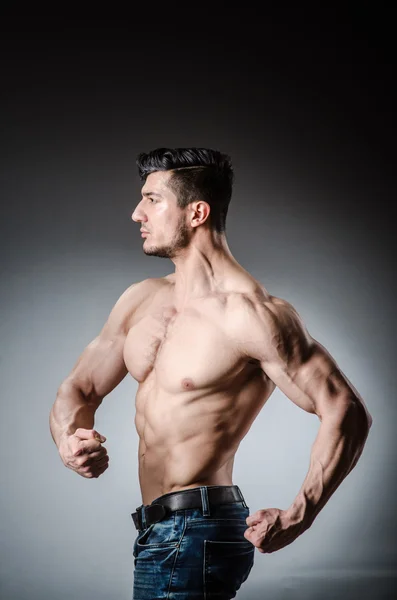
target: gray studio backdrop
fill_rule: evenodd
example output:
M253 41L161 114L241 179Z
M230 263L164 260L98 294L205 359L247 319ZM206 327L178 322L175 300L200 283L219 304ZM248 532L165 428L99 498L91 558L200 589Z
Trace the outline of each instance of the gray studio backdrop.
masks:
M141 194L132 158L142 147L122 148L116 162L109 154L87 149L87 161L76 146L66 158L44 152L10 175L6 265L3 269L1 298L2 330L1 378L2 384L0 438L2 460L1 475L0 590L3 599L130 598L133 575L132 547L136 532L130 515L141 502L137 473L137 434L134 427L134 399L138 384L129 376L105 399L96 416L96 427L106 438L111 467L97 480L85 480L63 466L50 435L47 418L59 384L66 377L83 348L97 335L117 298L132 282L173 272L172 262L144 255L138 226L129 217ZM236 187L229 211L227 237L234 256L273 294L289 299L301 314L311 334L326 346L364 398L375 421L362 458L317 518L311 529L291 545L271 555L256 553L254 568L238 597L243 598L292 598L334 597L351 588L371 593L393 575L395 515L392 511L393 425L396 413L391 371L388 316L393 312L388 291L388 265L376 238L367 237L368 219L357 219L344 208L353 191L331 190L291 178L288 184L269 184L260 169L226 140L219 146L233 154L236 171ZM241 444L235 460L234 481L244 493L251 511L268 507L288 508L308 471L310 450L320 424L316 416L303 412L276 389ZM200 145L218 145L216 138L195 138ZM185 145L188 140L172 138L171 145ZM154 139L145 144L145 150L157 144Z
M237 180L227 222L227 238L232 253L271 293L292 302L313 334L330 352L366 402L374 421L362 458L307 531L291 545L273 554L256 553L253 570L238 595L239 600L384 599L396 581L395 436L394 300L392 182L395 169L387 144L394 107L387 87L393 79L379 47L375 54L368 44L352 44L352 30L346 27L346 38L310 26L310 35L286 33L267 20L254 35L255 20L249 11L249 39L210 37L208 22L205 26L205 43L193 50L190 28L172 33L163 26L163 45L152 33L152 19L136 20L125 35L100 31L90 40L86 31L70 33L61 43L62 23L52 32L0 35L2 84L0 188L2 202L1 243L0 467L0 596L2 600L129 600L132 595L134 526L130 515L140 503L134 401L137 383L129 376L105 399L96 416L96 428L106 436L110 467L99 479L86 480L63 466L49 430L49 413L58 388L85 347L98 334L118 297L131 283L173 272L173 262L143 255L139 226L129 218L141 194L134 161L138 153L160 146L208 146L231 153ZM241 487L251 511L269 507L288 508L299 490L309 466L310 451L319 427L318 418L303 411L276 390L243 440L236 456L233 482ZM143 39L135 37L142 27Z

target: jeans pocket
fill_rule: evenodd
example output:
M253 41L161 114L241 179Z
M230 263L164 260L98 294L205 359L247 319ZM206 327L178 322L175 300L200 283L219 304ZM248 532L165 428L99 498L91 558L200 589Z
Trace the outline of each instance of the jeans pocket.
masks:
M182 537L183 529L179 520L178 520L174 514L171 518L157 522L151 525L139 536L137 538L135 546L135 552L137 553L144 549L169 548L173 548L178 546Z
M141 536L142 536L142 532L143 531L139 532L134 541L133 546L133 556L136 557L137 555L137 548L138 542Z
M233 541L204 540L204 579L205 590L207 594L226 593L234 595L248 577L254 563L254 556L255 548L253 544L247 540Z

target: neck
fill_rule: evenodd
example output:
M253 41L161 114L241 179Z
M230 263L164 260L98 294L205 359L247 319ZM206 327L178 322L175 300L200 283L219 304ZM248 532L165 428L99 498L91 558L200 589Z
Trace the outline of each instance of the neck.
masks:
M213 233L210 240L196 239L200 236L194 237L188 247L181 250L172 260L175 265L174 282L174 296L177 307L183 307L190 299L197 298L219 291L225 291L225 282L227 274L234 268L241 268L229 249L225 235Z

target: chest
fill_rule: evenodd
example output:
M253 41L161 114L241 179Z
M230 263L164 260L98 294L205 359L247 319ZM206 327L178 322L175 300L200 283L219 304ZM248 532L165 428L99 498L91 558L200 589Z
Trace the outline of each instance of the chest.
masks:
M154 376L157 385L167 392L173 394L207 388L214 389L236 373L236 369L242 360L227 333L225 326L226 321L221 311L201 311L194 308L185 309L178 313L173 307L169 306L156 310L148 311L132 324L126 339L124 350L124 359L129 372L139 383L143 383L149 376Z

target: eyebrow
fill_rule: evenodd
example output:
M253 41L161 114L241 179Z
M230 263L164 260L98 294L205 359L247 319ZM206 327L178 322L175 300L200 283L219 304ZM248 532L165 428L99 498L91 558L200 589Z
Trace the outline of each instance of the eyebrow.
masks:
M153 192L142 192L142 195L147 196L155 196L162 197L161 194Z

